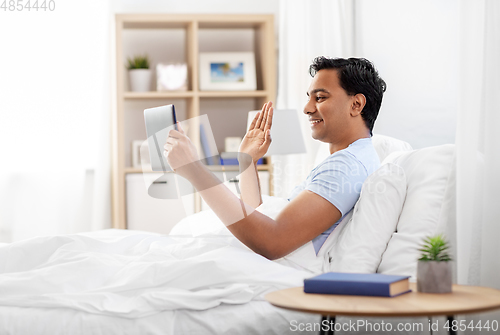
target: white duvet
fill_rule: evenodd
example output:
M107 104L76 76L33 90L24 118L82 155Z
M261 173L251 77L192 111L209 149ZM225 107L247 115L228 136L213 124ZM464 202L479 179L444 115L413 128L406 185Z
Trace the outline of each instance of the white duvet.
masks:
M138 318L169 310L181 309L202 310L224 304L240 304L262 298L265 293L278 289L303 285L303 279L312 276L312 272L287 266L271 261L251 251L229 234L211 212L203 212L190 217L180 223L173 233L182 233L191 230L191 236L164 236L152 233L111 229L99 232L34 238L0 247L0 305L24 307L71 308L92 313L130 318ZM277 200L267 202L269 214L275 213L285 204ZM196 225L207 227L205 232L192 232Z

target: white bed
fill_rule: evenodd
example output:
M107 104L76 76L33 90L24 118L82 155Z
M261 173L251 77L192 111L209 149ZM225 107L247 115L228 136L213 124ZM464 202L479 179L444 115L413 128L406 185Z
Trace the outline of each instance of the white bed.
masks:
M110 229L102 231L72 235L39 237L0 247L2 263L0 314L0 334L231 334L283 334L289 332L291 319L300 322L319 322L319 316L288 311L274 307L261 298L265 293L279 288L300 285L303 277L311 273L277 264L251 252L230 235L204 234L195 238L187 236L169 236L139 231ZM173 285L177 288L185 285L197 292L205 291L210 295L190 296L189 292L169 290ZM224 291L225 287L233 287L232 281L238 284L246 281L246 287L238 287ZM215 217L212 212L199 213L199 218ZM168 262L154 260L173 255ZM212 294L216 287L223 287L217 294ZM183 227L189 229L189 220ZM212 278L203 275L209 271ZM212 228L218 230L216 221ZM261 273L251 274L259 269ZM311 332L297 332L304 335ZM228 278L220 278L223 273Z
M315 331L292 331L291 323L318 323L321 316L294 312L273 307L262 299L265 293L282 288L301 285L304 278L327 271L399 273L415 277L417 245L422 237L437 231L445 231L453 224L454 194L453 146L442 146L411 151L407 144L382 137L374 141L377 151L386 164L367 180L388 190L382 195L364 186L360 199L351 214L334 230L316 257L310 242L284 258L273 262L253 253L232 236L209 210L184 219L174 229L171 236L128 230L110 230L72 235L42 237L0 246L0 334L298 334L319 333ZM269 196L259 210L272 217L277 214L285 201Z

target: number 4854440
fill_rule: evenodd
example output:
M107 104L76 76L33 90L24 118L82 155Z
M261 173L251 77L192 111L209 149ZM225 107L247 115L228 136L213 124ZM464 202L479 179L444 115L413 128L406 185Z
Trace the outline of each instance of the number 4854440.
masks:
M54 11L56 5L54 0L39 0L32 1L30 0L4 0L0 7L1 10L8 11Z
M458 320L454 320L450 323L448 319L445 324L443 328L454 331L460 330L461 331L469 330L471 331L478 330L479 332L484 331L492 331L496 333L498 331L499 325L497 320L492 320L491 324L487 319L483 324L480 319L475 325L473 321L471 321L467 324L466 320L460 320L460 323Z

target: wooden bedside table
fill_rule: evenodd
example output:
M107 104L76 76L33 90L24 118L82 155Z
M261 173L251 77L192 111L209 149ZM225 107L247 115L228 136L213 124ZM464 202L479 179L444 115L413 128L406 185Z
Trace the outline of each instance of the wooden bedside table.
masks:
M380 317L388 317L447 316L451 327L455 315L483 312L500 308L500 290L484 287L461 285L453 285L453 293L439 294L420 293L416 291L416 283L410 283L411 292L395 297L381 297L342 295L314 294L304 293L303 287L297 287L276 291L266 295L265 299L275 306L292 310L323 315L323 320L328 320L334 324L336 315L353 316ZM333 334L333 329L326 332L320 330L320 334ZM450 334L457 334L449 327Z

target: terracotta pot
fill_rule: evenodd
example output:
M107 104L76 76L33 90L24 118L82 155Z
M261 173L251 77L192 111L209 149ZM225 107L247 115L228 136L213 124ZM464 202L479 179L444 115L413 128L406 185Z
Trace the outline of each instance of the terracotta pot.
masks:
M152 74L151 70L147 69L134 69L130 70L129 69L130 87L131 91L136 92L145 92L150 91L151 85Z
M420 261L419 259L417 266L417 291L425 293L450 293L452 290L452 279L451 262L427 261Z

